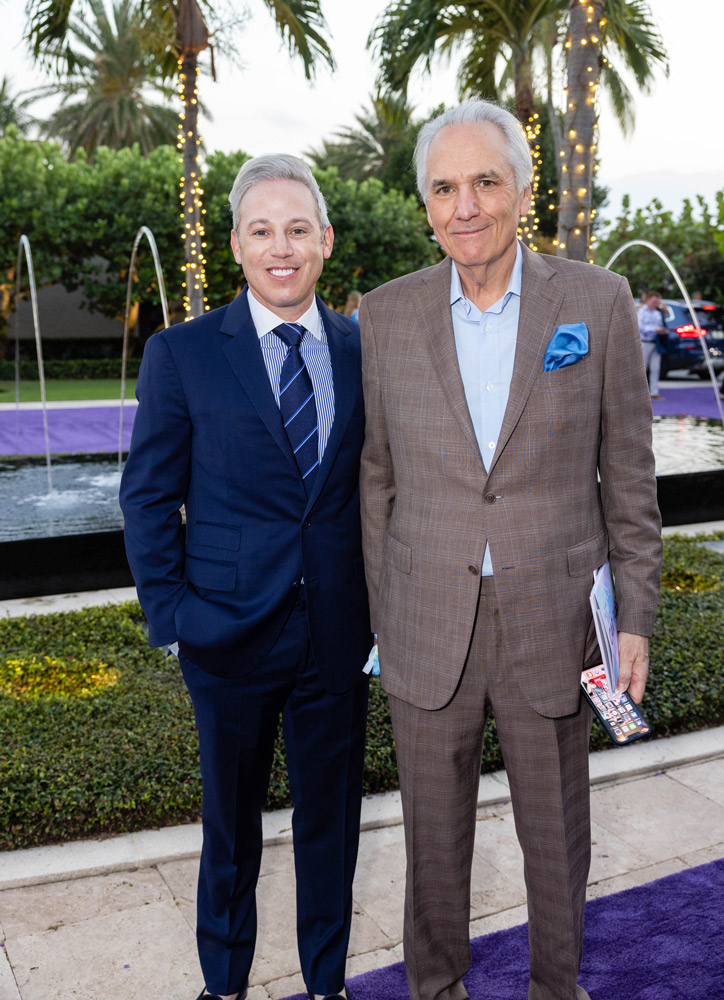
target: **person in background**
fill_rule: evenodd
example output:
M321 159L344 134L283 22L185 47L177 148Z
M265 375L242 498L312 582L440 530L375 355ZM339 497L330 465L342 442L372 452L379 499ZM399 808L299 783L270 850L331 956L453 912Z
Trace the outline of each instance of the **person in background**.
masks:
M357 322L358 318L359 309L362 299L362 295L358 290L354 290L349 293L344 311L344 315Z
M197 944L207 997L237 1000L245 995L256 942L256 887L262 852L262 818L280 715L294 812L292 823L297 885L297 938L303 977L311 998L343 995L360 821L368 687L364 667L372 641L361 546L359 499L359 463L364 430L359 327L315 297L315 286L334 243L324 198L309 168L296 157L279 154L249 159L238 173L229 198L233 221L230 247L248 282L233 302L152 336L146 345L137 390L139 404L121 490L128 558L148 622L150 644L175 648L194 707L200 745L203 839L197 900Z
M650 397L658 400L663 398L659 393L659 380L661 356L657 339L658 335L666 335L668 331L663 320L662 309L663 305L660 293L654 290L650 290L641 296L641 305L637 313L638 324L643 353L645 367L647 372Z

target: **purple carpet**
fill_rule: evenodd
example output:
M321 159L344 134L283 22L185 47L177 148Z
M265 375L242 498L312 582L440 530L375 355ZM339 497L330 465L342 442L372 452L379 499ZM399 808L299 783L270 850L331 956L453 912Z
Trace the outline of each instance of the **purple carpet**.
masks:
M724 858L629 890L592 900L587 905L582 969L579 980L594 1000L722 1000L724 996ZM526 1000L528 975L527 924L473 939L471 970L464 978L471 1000ZM348 980L351 1000L408 1000L409 996L402 962ZM292 1000L307 1000L306 994L298 994Z
M680 388L668 388L665 381L660 384L659 392L664 398L660 400L652 400L653 411L654 415L687 415L720 419L716 398L716 394L711 384Z
M117 453L119 440L120 405L64 408L55 408L51 406L46 410L51 454L64 454ZM45 451L42 410L3 408L0 412L0 455L44 455ZM127 402L124 408L123 429L123 450L128 451L136 408L135 403Z
M48 409L48 425L51 454L63 454L116 453L118 445L119 406L56 408L51 405ZM0 412L0 455L43 455L45 451L41 410L16 410L4 407ZM688 415L715 418L719 417L714 391L709 385L680 388L668 388L664 382L660 390L665 399L653 401L654 415ZM128 450L136 407L133 402L127 402L124 410L123 451Z

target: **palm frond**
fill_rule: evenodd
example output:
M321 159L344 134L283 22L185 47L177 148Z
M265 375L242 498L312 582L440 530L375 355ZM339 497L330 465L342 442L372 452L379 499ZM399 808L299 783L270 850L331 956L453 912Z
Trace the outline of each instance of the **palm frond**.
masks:
M631 135L635 124L635 115L633 95L615 68L610 63L601 67L600 80L608 95L612 109L624 135Z
M0 135L4 135L7 128L13 124L20 134L26 134L36 121L27 109L34 99L21 92L13 95L12 86L12 80L4 75L0 84Z
M319 0L264 0L291 55L297 55L302 58L306 79L313 79L317 62L322 59L333 71L336 67L330 44L324 34L327 28Z
M118 0L107 10L102 0L87 0L88 18L74 17L69 21L67 45L73 54L73 71L51 83L39 87L30 92L33 100L60 95L63 104L41 125L44 135L58 139L71 154L81 147L92 157L99 146L104 145L117 149L138 142L144 154L159 145L175 143L178 115L172 106L176 90L159 75L157 61L144 45L145 17L131 0Z

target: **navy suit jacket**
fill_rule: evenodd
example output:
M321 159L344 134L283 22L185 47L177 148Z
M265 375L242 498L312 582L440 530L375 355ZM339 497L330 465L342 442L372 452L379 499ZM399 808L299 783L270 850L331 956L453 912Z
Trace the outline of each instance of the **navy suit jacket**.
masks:
M335 418L311 496L307 498L269 381L244 289L231 304L156 334L146 344L137 390L139 402L130 450L121 485L127 555L147 621L151 646L179 641L181 651L199 667L218 676L240 676L262 663L284 623L304 579L313 654L322 683L332 692L344 692L360 680L371 640L361 545L358 480L364 425L358 326L318 301L328 341L334 382ZM184 504L186 517L185 537L179 508Z

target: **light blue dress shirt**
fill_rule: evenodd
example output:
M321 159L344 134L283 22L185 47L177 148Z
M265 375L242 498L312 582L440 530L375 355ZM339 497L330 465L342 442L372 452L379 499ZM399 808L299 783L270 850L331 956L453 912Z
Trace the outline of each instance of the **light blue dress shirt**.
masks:
M450 300L453 327L459 366L471 419L485 468L489 471L495 451L510 390L519 322L522 269L522 249L518 242L515 261L505 294L484 312L464 296L459 275L454 262L452 263ZM482 576L493 576L493 568L489 546L486 542L482 571Z

